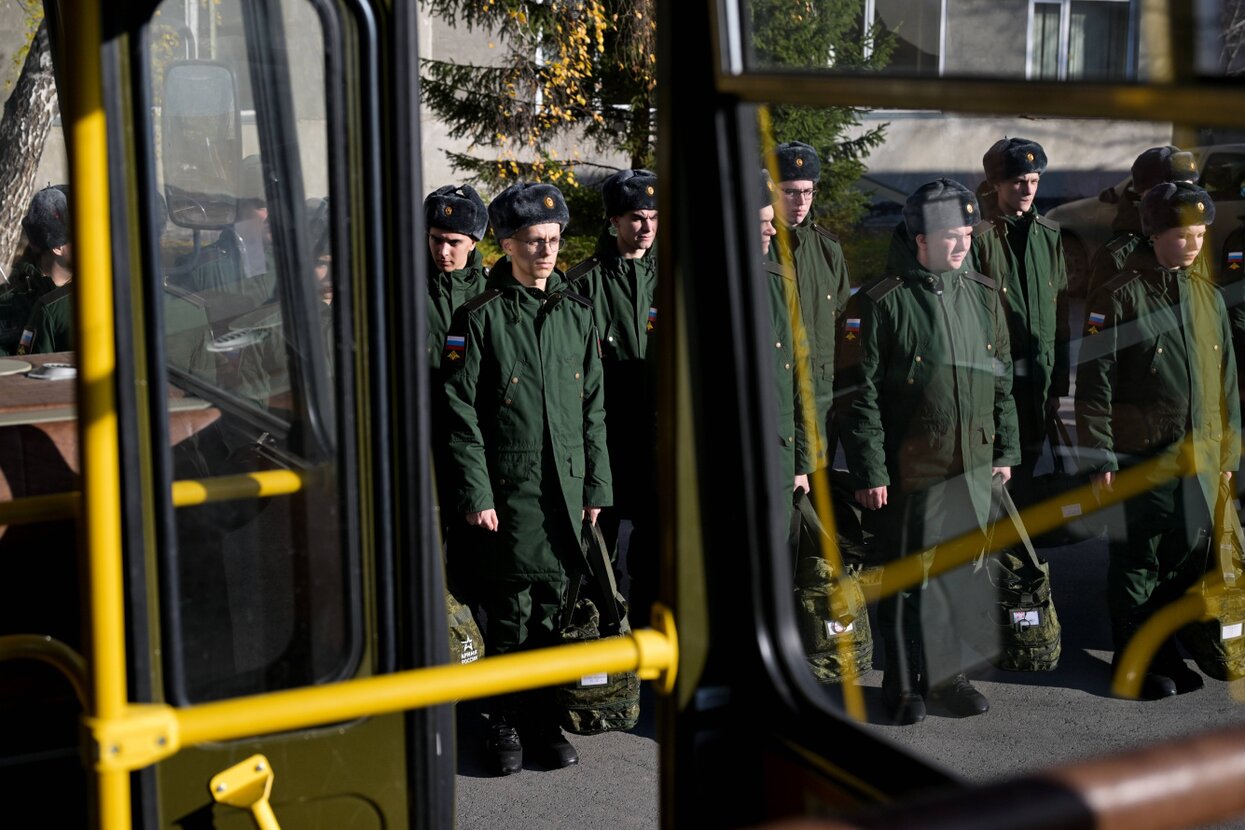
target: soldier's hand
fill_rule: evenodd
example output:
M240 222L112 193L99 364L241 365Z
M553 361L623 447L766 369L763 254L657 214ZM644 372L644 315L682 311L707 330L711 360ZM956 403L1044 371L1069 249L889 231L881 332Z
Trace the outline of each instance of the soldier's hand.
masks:
M591 524L595 525L602 509L598 507L587 507L581 514L581 519L587 518Z
M794 476L793 487L793 492L802 489L806 492L810 492L810 487L807 473Z
M1012 467L992 467L992 475L1000 477L1003 484L1005 484L1010 480L1012 473Z
M469 525L480 527L490 531L497 531L499 527L499 523L497 514L495 510L490 508L482 511L466 514L466 519Z
M876 510L886 505L888 496L886 486L857 490L855 493L855 499L859 504L867 509Z
M1231 471L1226 471L1222 473L1222 474L1225 479L1231 481L1233 474Z
M1111 471L1095 474L1091 477L1091 481L1095 488L1099 489L1106 492L1112 492L1115 473Z

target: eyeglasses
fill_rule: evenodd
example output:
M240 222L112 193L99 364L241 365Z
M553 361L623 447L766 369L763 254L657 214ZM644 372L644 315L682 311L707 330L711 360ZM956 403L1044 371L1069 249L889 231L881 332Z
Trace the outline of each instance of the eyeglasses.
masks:
M531 240L517 239L528 251L534 253L543 248L549 251L554 252L558 251L562 240L558 238L550 239L533 239Z
M781 192L787 197L793 199L813 199L819 191L817 188L807 189L788 189L784 188Z

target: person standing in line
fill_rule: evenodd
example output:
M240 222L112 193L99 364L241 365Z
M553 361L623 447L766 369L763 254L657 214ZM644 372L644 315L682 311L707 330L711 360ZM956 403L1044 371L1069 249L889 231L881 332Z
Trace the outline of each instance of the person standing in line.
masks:
M623 170L606 179L601 190L608 223L598 240L594 254L566 272L570 289L590 299L601 342L608 444L614 484L614 503L600 518L603 536L617 566L620 590L629 601L634 620L648 620L648 609L656 597L657 578L656 487L653 479L656 417L652 351L658 319L656 304L657 264L655 245L658 225L657 179L649 170Z
M1139 207L1141 200L1150 189L1165 182L1194 182L1199 174L1194 156L1174 146L1167 146L1148 148L1136 158L1131 168L1131 184L1119 201L1116 216L1112 224L1113 237L1096 252L1091 262L1086 297L1090 296L1122 270L1130 270L1125 263L1133 252L1139 250L1152 256L1149 239L1142 231Z
M884 510L882 547L897 556L922 555L927 569L936 562L939 545L961 537L978 538L984 550L995 476L1005 483L1020 456L1008 331L1001 296L993 280L970 269L967 259L980 211L971 190L945 177L920 186L908 199L887 260L887 275L865 285L850 302L838 351L836 417L858 503L868 510ZM882 694L888 713L895 723L910 724L925 719L927 697L961 718L986 712L990 704L965 676L964 641L984 642L991 633L966 600L977 591L971 567L962 565L879 602L878 613L885 654Z
M814 221L812 208L821 172L821 163L817 151L809 144L793 141L778 145L776 155L778 178L775 201L778 238L770 247L769 259L793 268L799 291L800 317L808 340L813 368L813 384L818 432L824 439L814 447L818 468L826 466L832 456L833 431L830 416L834 395L835 349L838 323L850 296L850 285L846 262L838 237Z
M1048 434L1048 423L1058 415L1062 397L1068 394L1070 333L1067 276L1059 225L1041 216L1033 205L1047 162L1047 155L1038 143L1022 138L1005 138L993 144L982 159L990 191L981 202L983 222L974 229L973 261L981 273L991 278L997 286L1007 315L1014 377L1012 387L1020 433L1021 462L1015 467L1009 488L1019 507L1033 502L1030 484Z
M490 221L505 255L491 270L488 290L462 306L455 315L444 345L445 388L448 405L448 446L453 468L454 508L465 522L448 554L462 573L473 573L479 600L487 616L486 651L495 656L555 644L570 574L581 574L583 521L595 522L602 508L612 504L612 487L606 438L602 368L590 301L567 289L555 266L568 211L560 191L552 185L517 183L500 193L489 206ZM524 756L554 769L578 763L578 754L562 733L550 689L498 698L491 709L487 753L495 771L505 776L522 770Z
M1154 264L1121 272L1090 297L1077 381L1076 412L1080 445L1099 457L1092 480L1100 490L1112 491L1123 472L1142 462L1152 462L1141 492L1124 502L1126 536L1115 534L1110 540L1106 597L1115 651L1112 669L1136 631L1158 610L1178 598L1203 575L1221 477L1230 477L1240 464L1240 413L1236 364L1224 301L1213 283L1192 272L1216 208L1207 193L1189 182L1168 182L1152 187L1141 200L1141 222L1153 251ZM1152 700L1201 689L1205 681L1183 661L1173 640L1161 646L1142 681L1141 697Z

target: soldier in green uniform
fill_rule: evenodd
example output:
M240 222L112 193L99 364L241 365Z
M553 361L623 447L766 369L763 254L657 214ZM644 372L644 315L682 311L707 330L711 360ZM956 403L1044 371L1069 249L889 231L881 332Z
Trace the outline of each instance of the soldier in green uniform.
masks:
M772 354L778 419L778 444L782 450L781 486L790 486L792 490L809 490L809 474L816 469L815 442L808 439L803 415L805 408L797 366L798 354L804 355L805 372L811 372L811 360L807 347L797 350L792 321L799 313L798 290L793 269L780 263L767 260L761 264L766 277L771 325ZM762 255L768 255L777 232L774 223L775 213L772 203L774 186L767 171L761 170L762 207L759 214Z
M971 269L966 261L980 212L973 194L954 180L940 179L919 187L909 198L888 260L888 275L863 286L849 305L839 347L837 419L857 502L865 508L889 512L879 524L890 536L882 544L898 556L921 553L932 560L939 544L966 534L980 534L983 548L991 505L992 476L1006 480L1020 458L1007 323L996 283ZM882 689L889 715L900 724L924 719L926 694L960 717L987 711L988 703L962 673L961 643L966 638L981 641L986 635L980 617L966 611L962 601L976 591L970 567L960 567L928 581L927 586L881 600L878 610L886 657Z
M1142 231L1139 210L1140 201L1152 187L1165 182L1194 182L1198 174L1196 162L1192 154L1169 145L1147 149L1136 158L1131 169L1131 184L1119 201L1116 216L1112 224L1113 238L1097 251L1091 263L1086 297L1090 296L1122 270L1132 270L1124 265L1131 254L1138 249L1150 254L1149 239Z
M994 279L1006 310L1014 375L1012 387L1020 433L1021 460L1014 470L1010 488L1020 506L1031 501L1030 483L1047 437L1047 423L1057 415L1061 398L1069 391L1069 319L1067 274L1058 224L1041 216L1033 205L1048 158L1040 144L1023 138L1005 138L995 143L984 156L983 163L990 191L981 201L984 221L974 229L974 262L981 273Z
M29 244L26 254L16 266L0 298L0 355L17 354L21 336L35 306L42 296L69 282L72 278L72 256L69 238L69 221L67 188L62 185L43 189L34 195L22 224Z
M600 516L603 535L620 571L620 588L629 600L635 618L647 619L647 609L655 598L657 574L655 482L653 478L655 437L655 385L651 370L655 362L645 357L651 349L657 321L655 302L657 270L654 246L657 229L657 180L649 170L621 170L603 182L603 200L608 223L600 237L593 255L566 272L571 289L592 301L594 318L601 341L610 465L614 483L614 504Z
M459 308L447 336L443 355L457 511L465 518L469 533L455 533L449 555L475 574L480 600L487 616L486 649L496 655L554 644L570 572L582 573L581 531L585 519L595 522L600 510L612 503L600 354L590 301L564 287L563 275L555 270L561 234L570 216L560 191L551 185L518 183L504 190L489 206L490 222L505 254L492 270L487 291ZM521 770L525 747L540 762L556 768L578 763L577 753L561 733L548 690L498 700L490 714L489 756L497 771L507 775Z
M477 245L483 238L488 226L487 207L474 188L465 184L459 186L449 185L436 189L425 198L424 208L429 254L428 313L428 335L427 352L434 375L440 370L445 338L455 311L469 300L484 292L488 273Z
M820 160L815 148L794 140L776 147L778 177L776 208L779 231L777 243L770 248L769 258L794 268L799 291L801 317L811 351L816 411L821 433L833 441L829 415L834 396L835 343L837 324L850 296L850 286L846 264L838 237L814 221L811 210L821 172ZM825 465L828 445L823 443L816 448L819 467Z
M1180 597L1205 571L1205 557L1221 476L1231 476L1240 462L1240 412L1235 361L1224 302L1213 283L1191 272L1216 209L1206 192L1185 181L1155 185L1141 200L1141 222L1153 248L1153 266L1121 272L1090 297L1077 380L1076 407L1080 446L1098 455L1094 480L1101 489L1112 490L1118 473L1144 460L1156 462L1146 490L1124 503L1127 537L1110 539L1106 595L1117 659L1140 625L1162 607ZM1149 700L1202 688L1202 676L1187 666L1171 641L1160 649L1143 680L1141 695Z

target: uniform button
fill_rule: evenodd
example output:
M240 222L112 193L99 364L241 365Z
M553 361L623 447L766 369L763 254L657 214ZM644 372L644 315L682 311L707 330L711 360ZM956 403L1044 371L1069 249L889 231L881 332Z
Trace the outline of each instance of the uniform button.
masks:
M1162 346L1157 348L1157 353L1160 354L1164 353L1163 352Z
M1003 293L1007 293L1007 287L1003 287L1002 290Z
M1157 374L1157 368L1151 368L1150 372L1152 373L1150 374Z
M908 378L906 383L910 385L915 383L913 378Z
M793 436L789 436L787 440L788 442L792 442L794 441L794 437Z
M1214 350L1218 350L1219 349L1219 345L1217 344L1213 344L1213 348Z
M790 370L791 367L789 363L787 363L783 365L785 369Z
M780 348L782 347L782 343L780 342L776 342L775 345L776 348Z
M574 373L574 377L577 379L581 378L580 377L580 371L579 373L578 371Z
M499 484L504 485L507 483L507 479L502 478L500 479L499 480Z
M608 336L608 338L607 338L609 342L613 342L614 341L614 337L612 336Z
M987 344L986 348L989 350L992 350L992 344Z
M517 377L512 377L511 383L513 384L517 384L519 382L519 378Z
M508 398L505 400L505 404L508 406L512 404L512 399Z
M915 361L919 363L920 362L922 362L922 356L920 355L916 355L915 357Z
M826 297L827 300L832 300L832 296L831 294L827 294Z

